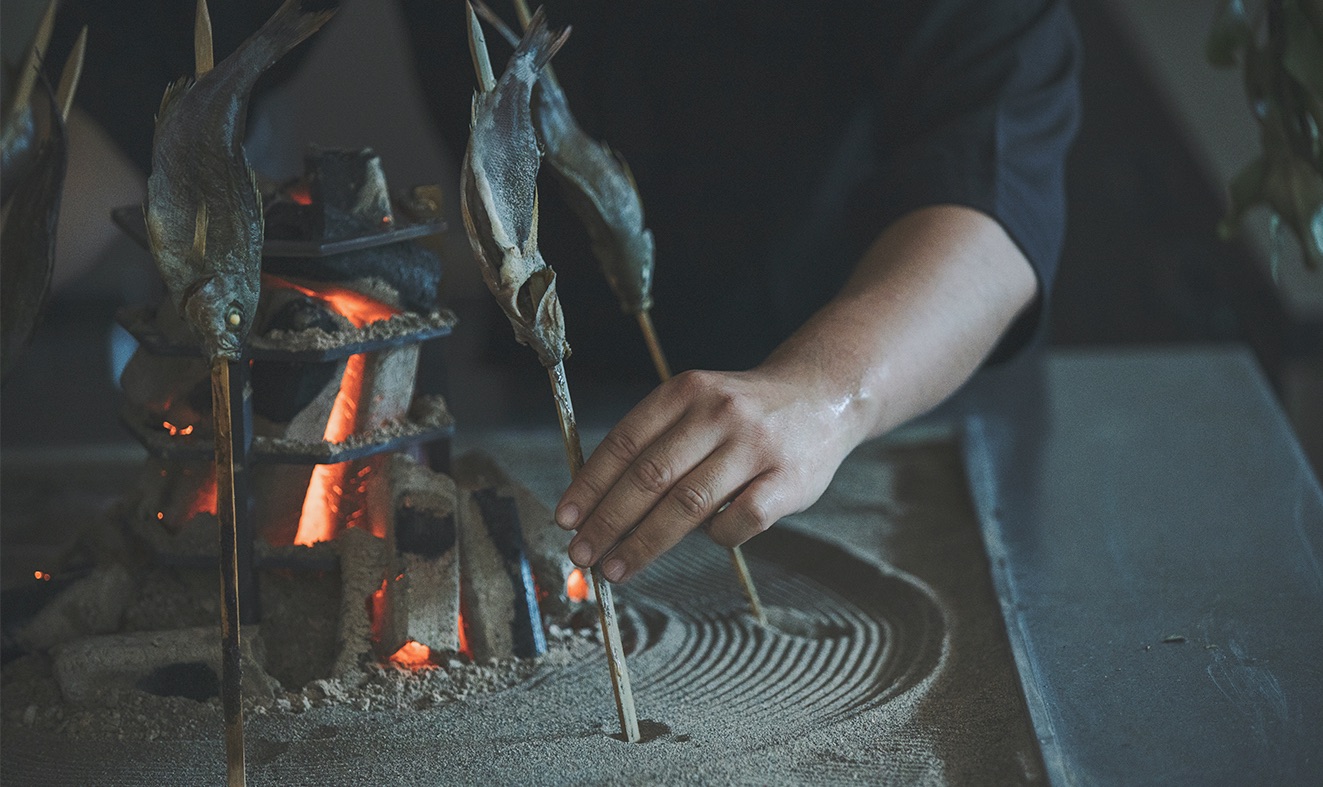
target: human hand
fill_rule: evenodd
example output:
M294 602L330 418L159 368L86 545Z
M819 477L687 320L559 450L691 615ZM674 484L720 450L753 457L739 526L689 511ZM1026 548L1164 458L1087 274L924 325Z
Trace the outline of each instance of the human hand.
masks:
M802 511L818 499L847 453L859 442L847 402L831 402L815 382L771 366L744 372L687 371L659 387L630 412L603 440L568 488L557 508L556 521L562 528L580 530L570 544L570 556L580 567L601 563L606 578L624 582L705 522L711 539L726 547L737 546L787 515Z

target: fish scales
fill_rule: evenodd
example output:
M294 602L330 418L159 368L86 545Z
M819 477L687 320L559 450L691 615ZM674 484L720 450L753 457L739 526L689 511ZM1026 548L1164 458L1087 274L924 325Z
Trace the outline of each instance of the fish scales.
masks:
M531 94L542 68L562 45L568 30L555 35L547 29L544 17L537 16L493 87L475 94L470 138L461 173L462 212L469 239L486 283L510 321L518 341L533 348L545 366L554 366L569 354L559 302L555 294L555 273L547 266L537 247L537 202L536 179L542 154L532 125Z
M219 64L195 78L183 78L167 88L157 118L145 212L152 253L177 309L200 339L209 358L237 359L255 316L260 289L260 266L263 237L262 198L242 146L248 101L254 82L270 65L319 29L334 11L306 9L304 0L286 0L259 30Z
M622 156L604 143L590 137L575 120L564 91L550 66L542 70L532 96L533 126L542 145L544 156L560 183L568 204L586 228L594 254L608 283L625 313L637 314L651 309L655 248L652 233L646 229L641 198L629 167ZM476 2L477 11L514 46L520 39L490 8ZM516 0L515 7L522 25L529 26L531 16L524 0Z

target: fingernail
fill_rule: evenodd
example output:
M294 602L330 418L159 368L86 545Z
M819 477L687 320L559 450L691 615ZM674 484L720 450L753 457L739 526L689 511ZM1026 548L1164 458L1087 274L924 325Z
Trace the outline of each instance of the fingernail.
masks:
M603 572L608 580L615 582L620 580L623 576L625 571L625 566L623 560L616 558L611 558L603 564Z
M559 527L569 530L573 529L577 526L580 515L579 509L573 504L567 504L556 510L556 521Z
M592 555L592 551L589 545L585 542L575 542L570 546L569 553L572 560L576 565L585 567L590 565Z

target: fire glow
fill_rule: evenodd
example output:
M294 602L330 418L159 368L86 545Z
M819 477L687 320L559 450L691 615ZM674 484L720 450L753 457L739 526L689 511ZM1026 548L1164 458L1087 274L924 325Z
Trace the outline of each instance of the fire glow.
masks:
M588 584L581 569L575 568L568 576L566 584L566 594L568 599L573 602L583 602L587 600L589 591Z
M361 477L371 470L368 465L351 478L352 463L346 463L314 466L302 509L294 543L306 546L333 538L340 524L361 525L362 511L344 512L345 492L347 488L362 491ZM375 322L390 318L399 313L397 309L356 291L332 285L318 285L316 289L277 277L264 275L267 286L291 289L325 303L330 309L343 316L357 329ZM340 385L322 439L333 444L342 443L359 429L359 403L362 399L367 358L366 354L355 354L347 359Z
M192 434L194 430L194 426L190 425L178 427L167 421L163 421L163 428L168 431L170 436L187 436Z

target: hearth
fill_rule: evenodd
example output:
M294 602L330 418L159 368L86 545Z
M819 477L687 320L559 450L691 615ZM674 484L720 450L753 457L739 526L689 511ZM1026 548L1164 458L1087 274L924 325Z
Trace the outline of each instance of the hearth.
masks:
M420 344L449 335L455 317L438 304L439 259L417 240L440 232L441 190L426 186L393 196L387 188L378 157L370 151L313 150L307 155L305 176L276 188L266 202L267 242L257 323L245 352L242 417L236 427L249 447L236 461L246 499L239 502L239 578L241 622L253 630L253 645L245 645L245 694L260 701L383 664L418 670L541 656L548 649L543 616L564 631L589 594L582 576L564 554L568 537L551 522L551 515L491 462L476 454L452 463L450 441L455 426L441 394L418 384ZM120 320L141 345L124 372L122 422L151 454L135 490L121 501L110 518L118 554L97 556L98 567L25 630L24 646L49 650L78 633L103 635L59 650L54 670L66 699L82 703L108 702L132 690L205 698L213 693L219 664L215 646L216 482L212 460L209 367L168 300L159 306L125 309ZM102 607L82 632L54 622L91 598ZM115 217L132 234L143 237L141 215L127 208ZM126 612L141 631L117 631L115 623Z
M564 555L569 536L554 525L548 506L566 481L558 436L524 435L452 457L453 422L439 393L418 385L418 346L449 334L454 319L437 305L435 263L417 239L439 230L439 192L423 189L387 198L375 157L364 151L313 151L304 177L272 189L263 302L247 351L244 426L250 447L239 463L250 494L244 507L244 703L251 778L280 782L520 781L602 781L619 761L663 779L697 768L720 779L755 772L765 755L805 765L801 777L861 778L883 761L913 765L940 757L925 743L903 755L873 746L879 735L910 745L926 699L950 703L934 686L981 683L986 675L951 671L953 595L886 563L905 551L838 549L810 528L765 534L749 546L771 626L756 625L722 550L694 536L621 591L621 629L635 679L644 746L618 743L589 584ZM142 344L125 375L123 422L151 454L135 485L80 542L80 556L50 570L65 587L20 634L30 656L8 663L5 674L5 777L56 783L218 780L225 770L220 721L216 529L205 363L192 350L178 317L166 306L125 311L123 321ZM977 607L957 631L966 649L1007 655L987 589L958 600ZM849 522L879 528L895 513L873 479L839 509ZM961 562L935 556L931 563L962 577L984 577L972 519L951 515L963 528ZM1026 723L1005 766L1026 774L1037 768ZM999 663L995 705L1019 701L1008 660ZM127 210L118 219L133 232L141 221ZM322 206L328 195L358 212ZM330 189L333 177L362 185Z

